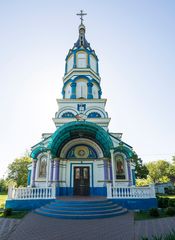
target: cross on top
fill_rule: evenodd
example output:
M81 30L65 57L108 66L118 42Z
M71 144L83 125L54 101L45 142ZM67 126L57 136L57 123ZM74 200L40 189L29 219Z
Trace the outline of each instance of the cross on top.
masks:
M81 21L81 24L83 24L84 18L83 20L83 16L87 15L87 13L83 13L83 10L80 10L80 13L75 14L82 17L80 17Z

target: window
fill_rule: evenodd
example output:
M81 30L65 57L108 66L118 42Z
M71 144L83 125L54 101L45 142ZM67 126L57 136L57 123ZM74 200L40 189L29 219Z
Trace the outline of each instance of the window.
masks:
M92 112L88 114L88 118L101 118L101 115L97 112Z
M69 72L73 67L73 55L70 57L69 58L67 62L67 72Z
M77 67L80 68L86 68L87 67L86 60L86 54L84 53L78 53L77 58Z
M75 117L73 113L71 112L65 112L64 114L63 112L62 118L74 118Z
M90 66L92 70L96 72L97 71L96 60L91 54L90 57Z
M116 179L125 179L125 171L124 158L122 156L118 155L117 157L116 155Z

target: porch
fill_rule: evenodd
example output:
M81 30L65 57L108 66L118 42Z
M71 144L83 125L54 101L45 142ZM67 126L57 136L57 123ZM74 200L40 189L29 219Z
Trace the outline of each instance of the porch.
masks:
M45 205L51 202L56 201L56 199L61 200L61 199L65 201L69 200L73 200L78 201L78 200L85 201L90 201L96 199L108 199L119 204L120 205L129 209L147 209L151 207L157 207L157 202L155 194L155 189L153 184L148 187L134 187L136 186L127 187L117 186L113 187L111 183L107 183L107 197L95 196L96 197L88 196L56 196L57 188L60 188L55 186L49 187L35 187L19 188L9 187L8 194L8 198L6 202L6 208L12 208L15 210L30 209L34 209Z

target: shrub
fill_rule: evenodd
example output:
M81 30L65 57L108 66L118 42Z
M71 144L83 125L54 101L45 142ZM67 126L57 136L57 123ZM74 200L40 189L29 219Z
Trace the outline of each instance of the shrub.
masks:
M175 214L175 208L173 207L168 207L165 211L165 213L169 216L174 216Z
M168 207L175 207L175 199L169 199L168 203Z
M169 205L168 206L169 202L169 198L157 197L158 203L158 207L163 208L167 208Z
M149 209L149 215L153 217L158 217L159 216L159 212L157 208L153 208Z
M4 210L4 214L3 212L4 217L11 216L12 214L12 209L11 208L7 208L5 209Z

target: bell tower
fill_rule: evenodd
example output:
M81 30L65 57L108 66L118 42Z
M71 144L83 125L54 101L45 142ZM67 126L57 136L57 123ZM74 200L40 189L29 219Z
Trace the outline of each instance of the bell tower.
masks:
M68 53L65 60L65 73L63 79L63 84L62 93L63 99L57 99L58 107L58 111L55 116L54 121L57 128L66 123L77 120L78 121L82 120L85 121L87 120L95 123L107 130L110 120L106 111L105 110L106 99L101 99L102 93L100 84L101 80L99 73L99 61L97 56L95 52L91 47L85 36L86 32L86 28L82 21L84 21L83 16L88 15L81 10L77 15L81 17L80 18L81 22L78 29L79 33L78 39Z

